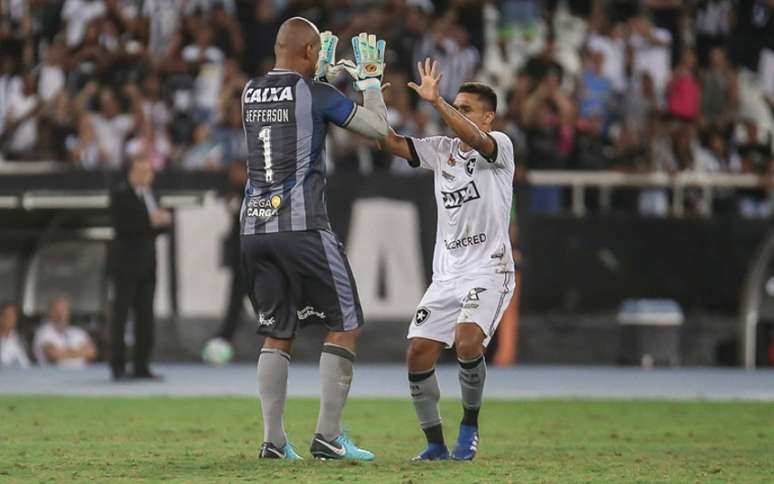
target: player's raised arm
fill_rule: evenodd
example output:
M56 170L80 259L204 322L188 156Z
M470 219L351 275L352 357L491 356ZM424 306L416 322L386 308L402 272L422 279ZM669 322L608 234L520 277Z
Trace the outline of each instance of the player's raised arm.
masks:
M345 128L371 139L381 140L388 136L389 128L386 115L386 107L381 92L380 86L370 88L366 88L363 92L363 106L356 106L351 120Z
M384 55L386 44L384 40L377 41L376 36L363 33L351 39L355 56L355 62L347 61L342 61L327 70L338 69L345 69L353 79L355 88L363 93L363 106L356 105L346 123L341 125L343 127L371 139L382 140L388 133L387 112L381 90L381 80L384 70Z
M345 70L354 79L354 88L363 93L363 106L355 106L345 122L337 124L372 139L378 139L380 148L408 160L410 165L416 167L420 166L420 158L410 138L405 138L395 133L387 121L387 111L382 94L381 78L384 72L384 55L386 44L383 40L376 41L376 36L362 33L352 38L353 51L355 55L355 62L343 60L337 63L331 52L335 50L335 46L326 48L326 41L321 49L319 66L324 66L318 72L335 74L337 70ZM335 45L336 39L326 35L328 45Z
M409 138L399 135L390 127L387 135L379 144L380 149L387 151L396 156L406 159L411 167L418 167L420 163L417 155L412 152L412 146L410 143Z
M440 114L443 120L465 144L471 147L490 160L496 158L497 152L497 144L491 135L484 132L475 124L447 102L440 96L439 87L443 74L438 71L438 62L428 58L423 62L418 62L418 72L420 76L420 86L412 82L407 83L422 99L432 104Z

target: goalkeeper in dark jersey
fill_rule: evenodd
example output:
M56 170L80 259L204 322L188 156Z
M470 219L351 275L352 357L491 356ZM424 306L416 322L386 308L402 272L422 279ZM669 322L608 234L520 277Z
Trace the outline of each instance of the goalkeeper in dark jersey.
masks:
M309 20L297 17L285 21L280 28L275 43L276 67L262 77L249 80L242 93L242 115L248 150L248 179L241 211L241 257L248 295L255 311L258 333L265 336L257 366L259 389L265 431L260 457L294 459L300 458L288 440L283 427L283 414L286 400L288 371L292 342L299 328L312 323L323 324L328 331L320 358L321 397L319 418L311 447L311 454L316 458L373 460L373 454L354 445L341 430L340 419L350 389L357 338L364 321L355 282L341 243L330 228L326 207L325 137L330 122L372 139L383 139L388 130L380 81L383 69L384 42L364 34L353 39L358 64L348 64L347 69L356 76L355 87L363 93L364 105L358 105L324 81L326 75L342 67L335 65L334 55L337 39L329 32L320 33Z

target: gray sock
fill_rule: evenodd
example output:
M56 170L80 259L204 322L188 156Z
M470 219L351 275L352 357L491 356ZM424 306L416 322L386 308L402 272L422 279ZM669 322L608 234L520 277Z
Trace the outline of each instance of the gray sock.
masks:
M439 409L440 391L437 379L435 373L435 369L431 369L425 372L415 373L409 372L409 382L411 395L415 409L421 428L424 429L441 424L441 419Z
M356 354L343 347L327 343L323 345L320 361L321 394L320 403L320 411L316 429L316 433L321 435L327 440L331 440L337 437L341 432L341 415L348 397L353 373L353 362Z
M465 409L476 410L480 408L482 402L483 390L486 377L486 365L483 355L470 360L458 359L459 367L459 377L463 407Z
M287 387L288 369L290 361L290 355L278 349L262 349L258 361L257 368L259 392L262 410L264 429L264 441L271 443L279 448L284 447L287 441L283 423L283 417L287 393Z

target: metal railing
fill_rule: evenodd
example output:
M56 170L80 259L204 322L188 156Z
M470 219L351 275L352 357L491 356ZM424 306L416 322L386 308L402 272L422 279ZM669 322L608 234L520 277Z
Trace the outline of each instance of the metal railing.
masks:
M0 195L0 209L23 209L27 211L40 210L64 210L105 209L109 208L109 192L105 190L83 192L70 190L46 190L44 191L30 191L15 195ZM201 205L208 198L214 198L216 195L214 191L186 191L185 193L169 194L161 195L159 203L163 208L176 208Z
M535 186L550 186L569 187L572 193L571 211L575 216L582 217L587 213L585 191L590 188L599 188L600 208L604 211L610 208L612 190L616 188L662 188L672 191L671 215L681 218L685 213L686 189L697 188L701 190L701 205L702 215L708 216L712 215L713 199L713 192L718 189L749 188L774 188L774 177L770 177L750 174L715 174L691 172L682 172L671 174L662 172L650 173L628 173L612 171L530 171L527 176L529 184Z
M698 188L701 192L700 213L705 216L712 216L714 191L720 189L757 188L774 188L774 176L762 176L750 174L734 174L683 172L672 174L663 172L643 173L630 173L614 171L528 171L527 180L531 186L547 186L566 187L571 190L571 212L579 218L587 214L586 199L586 189L599 189L599 205L602 211L610 209L612 191L617 188L659 188L671 191L671 215L681 217L685 215L686 190ZM37 191L33 189L21 196L0 195L0 208L24 208L29 210L39 208L99 208L107 206L107 192L77 193L69 192L60 194L50 191ZM29 175L67 172L73 170L70 164L52 161L20 162L0 161L0 175ZM171 206L197 203L193 200L175 200Z

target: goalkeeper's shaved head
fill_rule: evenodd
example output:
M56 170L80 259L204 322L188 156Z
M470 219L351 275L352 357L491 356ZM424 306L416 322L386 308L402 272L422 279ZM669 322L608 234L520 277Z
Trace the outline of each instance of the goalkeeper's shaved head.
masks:
M318 28L310 21L302 17L293 17L282 23L276 37L274 49L276 61L274 67L294 70L306 76L311 76L315 73L320 46L320 34Z

